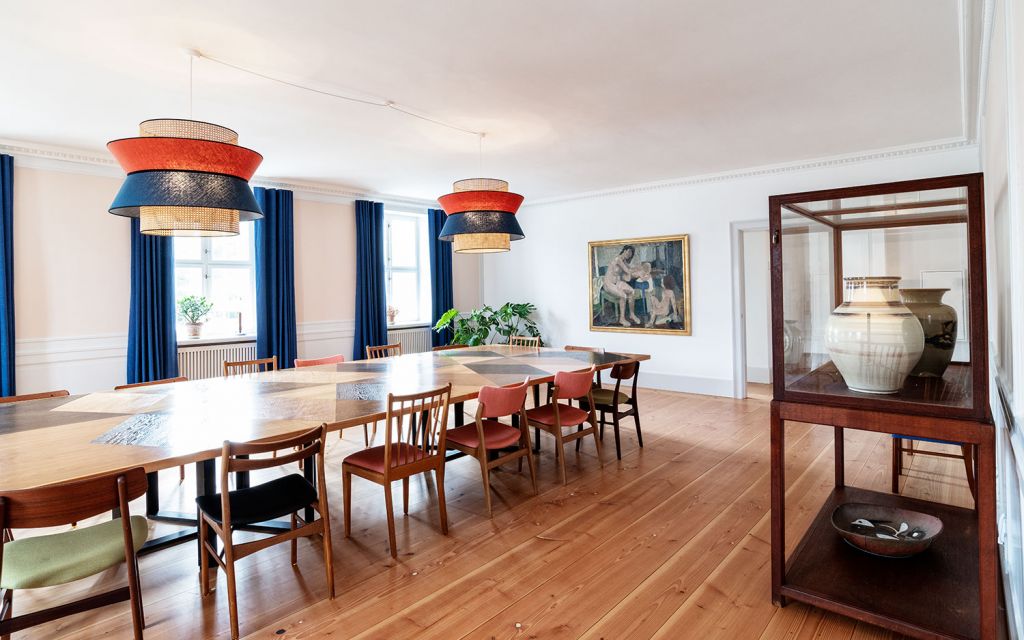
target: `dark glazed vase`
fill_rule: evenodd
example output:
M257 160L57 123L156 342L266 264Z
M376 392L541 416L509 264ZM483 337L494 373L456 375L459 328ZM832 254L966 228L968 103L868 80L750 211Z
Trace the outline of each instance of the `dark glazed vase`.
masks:
M911 289L900 289L900 295L905 306L910 309L920 322L925 335L925 347L920 359L909 375L923 377L942 377L952 358L956 342L958 317L954 308L941 302L943 295L950 289L940 288L927 288Z

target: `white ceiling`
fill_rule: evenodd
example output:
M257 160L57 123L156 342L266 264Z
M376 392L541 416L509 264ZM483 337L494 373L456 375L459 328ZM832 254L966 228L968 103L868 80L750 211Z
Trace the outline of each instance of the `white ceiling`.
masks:
M0 138L100 151L107 140L133 135L141 119L188 116L187 47L281 78L330 91L383 98L468 129L488 131L480 172L476 138L381 108L350 103L270 82L200 59L194 65L194 117L230 126L240 133L240 143L264 154L260 176L285 181L314 181L403 196L432 198L450 190L452 180L482 174L509 179L512 189L534 199L699 174L965 136L958 0L535 0L197 1L117 1L0 0L4 36L0 40Z

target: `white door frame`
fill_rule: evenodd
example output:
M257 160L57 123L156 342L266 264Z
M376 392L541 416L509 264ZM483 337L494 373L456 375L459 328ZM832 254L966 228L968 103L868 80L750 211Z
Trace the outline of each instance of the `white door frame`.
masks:
M749 231L766 231L769 227L769 221L763 218L754 220L740 221L730 223L733 318L733 398L742 399L747 397L747 363L746 348L744 262L743 243L743 233Z

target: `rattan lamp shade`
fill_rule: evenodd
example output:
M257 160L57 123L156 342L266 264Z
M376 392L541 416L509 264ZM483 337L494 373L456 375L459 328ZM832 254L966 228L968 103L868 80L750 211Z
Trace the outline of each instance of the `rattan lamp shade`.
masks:
M439 239L452 242L455 253L488 253L510 251L510 241L526 237L514 216L523 200L523 195L508 192L508 183L503 180L487 178L475 178L456 181L453 186L453 192L437 199L448 216L439 235Z
M259 153L237 145L237 134L227 127L192 120L160 119L140 123L140 137L110 141L108 148L128 174L109 210L112 214L140 218L140 231L146 235L168 236L211 236L238 235L240 221L259 219L263 215L248 183L263 158Z

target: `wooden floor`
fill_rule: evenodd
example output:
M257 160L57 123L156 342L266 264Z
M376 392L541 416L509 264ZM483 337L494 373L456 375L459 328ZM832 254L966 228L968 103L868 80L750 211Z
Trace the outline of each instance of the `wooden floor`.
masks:
M569 453L569 486L560 485L548 436L538 466L541 495L531 496L528 475L515 473L515 465L494 474L495 518L485 518L478 466L468 458L449 464L446 482L451 529L447 538L439 533L433 485L421 478L413 484L409 517L397 516L399 561L390 560L381 487L354 478L353 538L342 538L340 460L363 442L360 429L332 439L327 453L338 598L328 602L318 545L302 540L297 568L290 565L285 544L240 562L239 596L242 634L254 638L605 638L816 638L857 639L893 637L883 630L797 604L779 610L770 603L768 403L641 390L645 448L640 450L630 429L624 430L623 459L616 463L612 437L605 437L605 467L600 469L589 441L578 456ZM194 543L142 558L141 569L149 639L227 638L228 618L223 574L214 595L200 599ZM832 485L832 430L793 424L789 432L787 539L794 544ZM971 507L962 467L957 462L915 455L903 493ZM130 618L126 603L69 618L13 636L21 638L129 638ZM847 482L884 491L889 485L890 439L876 434L847 431ZM68 599L98 583L109 585L125 579L123 569L63 587L16 593L16 610L22 611ZM192 503L192 477L179 486L175 470L163 474L164 502L187 511Z

